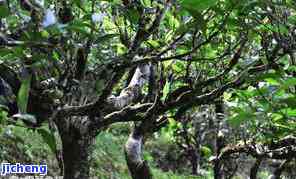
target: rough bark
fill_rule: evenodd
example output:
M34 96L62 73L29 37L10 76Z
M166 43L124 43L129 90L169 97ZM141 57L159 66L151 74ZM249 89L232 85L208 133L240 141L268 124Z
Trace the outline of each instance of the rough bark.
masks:
M275 141L271 144L267 143L263 143L254 145L253 143L247 143L243 145L239 144L235 145L231 145L224 147L224 148L221 152L218 158L219 160L224 159L235 153L245 153L257 158L260 157L270 159L276 159L283 160L287 159L294 158L296 157L296 138L292 136L288 136L278 141Z
M99 116L87 117L85 116L81 118L73 117L68 117L64 114L68 111L66 110L60 111L55 115L54 120L58 128L61 137L63 150L62 149L62 154L64 170L64 179L85 179L89 178L90 156L93 142L96 135L99 131L101 126L110 123L105 123L104 118L100 118ZM149 71L146 65L140 65L136 70L127 88L123 89L119 96L112 96L107 99L108 105L113 106L109 108L121 111L125 109L128 113L128 108L127 108L130 103L136 102L140 95L141 88L147 80L149 75ZM111 116L117 115L116 111ZM145 171L141 172L145 174ZM119 117L115 117L116 119ZM145 170L145 166L143 169Z
M121 109L126 106L138 100L141 94L140 93L141 89L146 82L148 81L150 72L149 69L149 65L140 65L135 71L135 72L129 84L126 88L121 91L120 95L116 97L114 96L112 96L108 98L108 102L113 104L113 106L117 109Z
M148 165L146 161L142 159L143 138L143 135L135 129L129 137L127 142L125 146L125 154L128 167L130 172L133 179L151 179L152 177L152 175Z
M214 166L214 178L216 179L220 179L224 178L223 172L221 168L222 168L222 161L218 160L216 160ZM221 152L221 151L225 145L224 142L224 138L219 136L218 136L216 140L216 151L218 157Z
M192 171L192 175L199 175L200 170L199 161L199 157L195 150L191 150L190 152L191 158Z
M128 167L130 172L133 179L151 179L152 177L148 164L142 158L143 141L144 133L142 126L146 124L142 123L141 126L135 127L135 128L130 135L127 142L126 141L125 150L125 154ZM129 103L136 99L139 94L142 87L147 81L148 83L150 73L148 64L144 66L139 66L136 70L133 77L130 82L127 89L132 88L137 89L135 90L139 92L138 93L133 93L138 95L125 95L130 93L127 92L129 91L123 91L119 97L122 96L120 99L126 101L122 103Z
M63 148L62 153L64 168L64 179L88 179L89 177L90 161L91 145L93 144L94 139L95 138L90 135L86 135L88 134L81 135L81 133L77 131L77 133L63 133L61 134L62 142L62 146Z
M224 135L220 135L223 133L220 133L219 129L219 125L218 128L218 130L216 136L216 145L215 147L216 151L216 155L219 156L222 150L225 145L225 140ZM225 177L224 174L224 172L222 170L223 165L221 160L217 160L215 161L214 170L214 178L217 179L221 179ZM217 116L218 122L218 124L221 120L222 116L224 113L224 108L222 102L221 103L220 101L215 103L215 111Z
M262 158L258 158L255 162L253 166L251 167L250 174L250 179L256 179L257 178L257 174L261 163L262 162Z
M280 179L282 174L285 169L286 165L291 161L289 160L284 160L286 161L282 162L278 168L276 168L272 176L270 177L273 179Z

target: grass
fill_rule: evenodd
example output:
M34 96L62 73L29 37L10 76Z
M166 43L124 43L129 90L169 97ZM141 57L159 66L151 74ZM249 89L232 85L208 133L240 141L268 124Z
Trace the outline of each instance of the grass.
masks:
M41 136L35 131L20 127L9 126L2 130L0 138L2 145L0 146L1 150L0 161L8 161L12 163L36 163L45 162L48 166L48 174L52 176L59 175L59 170L57 162L54 155L47 144L43 140ZM91 167L91 176L96 176L101 179L130 179L129 171L128 171L124 155L123 148L128 136L128 126L120 125L101 133L96 137L96 141L93 149ZM158 150L167 149L167 144L162 138L158 141L152 141L148 142L147 151L145 149L144 158L147 159L151 168L154 178L159 179L192 179L211 178L209 177L200 177L188 176L174 173L171 171L165 172L157 168L155 163L156 159L154 159L149 151L157 146ZM8 138L8 132L10 136Z

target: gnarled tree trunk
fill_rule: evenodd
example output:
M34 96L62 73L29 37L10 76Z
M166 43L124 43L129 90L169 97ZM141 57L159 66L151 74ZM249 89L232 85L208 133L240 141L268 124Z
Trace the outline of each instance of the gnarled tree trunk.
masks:
M250 179L256 179L257 178L257 174L261 163L262 162L262 158L257 158L255 162L251 168L250 173Z
M92 150L92 145L94 144L95 136L92 132L88 125L82 122L80 118L73 119L59 118L56 122L61 138L62 144L62 151L63 173L64 179L88 179L90 174L90 157ZM74 121L77 120L77 122Z
M62 137L63 148L62 152L64 167L64 179L88 179L89 177L90 162L91 146L93 139L92 137L88 136L84 136L78 139L73 140L73 138L68 138L67 140L66 135Z
M64 115L61 113L57 115L54 121L58 127L61 136L63 151L62 155L64 167L64 179L89 179L90 157L93 142L97 133L101 130L99 126L103 125L107 125L102 118L93 119L89 118L75 118L77 117L69 118L60 118ZM127 88L123 89L119 96L110 96L107 100L106 106L109 105L116 110L122 109L139 98L141 88L147 80L149 71L147 69L148 66L144 65L137 68L132 79ZM145 162L134 160L128 160L129 168L132 171L136 170L133 173L133 178L141 179L152 178L147 176L151 175L150 174L149 168L146 172L146 166ZM138 153L135 153L135 156L141 156L141 151L142 135L139 133L134 133L130 138L132 148L130 153L129 147L126 151L128 158L135 148ZM118 111L116 111L113 115L117 117ZM104 109L103 108L99 111L103 113ZM139 173L140 170L141 175L134 175ZM67 110L63 112L67 114ZM137 147L139 143L140 148ZM135 166L132 164L136 164Z
M216 151L216 155L219 156L221 151L225 145L225 140L224 135L220 135L223 133L220 134L220 128L219 124L222 119L224 113L224 109L223 105L221 101L219 101L215 103L215 110L217 117L217 124L218 124L217 128L218 130L216 134L216 145L215 147ZM225 178L225 174L223 170L222 171L223 165L223 164L221 160L216 160L214 166L214 178L217 179L221 179Z
M152 175L149 167L146 161L142 159L143 139L143 134L136 128L131 134L125 146L125 154L128 167L130 172L133 179L151 179Z

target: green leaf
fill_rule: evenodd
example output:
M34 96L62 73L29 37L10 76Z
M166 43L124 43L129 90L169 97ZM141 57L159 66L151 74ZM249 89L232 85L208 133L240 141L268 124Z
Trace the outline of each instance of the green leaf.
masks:
M296 109L289 108L285 108L285 109L280 110L287 115L289 117L296 117Z
M84 2L83 0L74 0L74 2L78 8L80 8L82 11L86 12L85 8L83 7L85 7Z
M296 65L292 65L288 67L288 71L291 72L296 72Z
M187 32L196 27L198 23L197 24L196 20L193 20L189 21L185 23L180 25L176 31L176 34L179 35Z
M282 120L284 116L282 114L278 113L272 113L271 117L272 117L273 122L277 122Z
M271 78L266 78L265 81L267 82L271 85L280 85L280 83L277 79Z
M139 12L135 9L129 9L125 14L125 15L129 20L132 24L137 24L139 20L140 16Z
M18 93L17 100L18 107L21 113L26 113L28 101L29 94L31 82L31 75L29 76L23 80L20 88Z
M68 25L70 26L66 26L67 29L71 31L77 32L87 36L90 36L90 29L93 27L88 23L84 21L76 20L72 22Z
M151 5L151 1L149 0L141 0L141 4L145 7L150 7Z
M9 111L9 109L6 105L2 105L0 101L0 111L5 110L5 111Z
M244 122L244 121L254 119L252 118L256 117L254 113L253 115L251 112L242 111L242 109L240 112L233 115L233 117L231 117L227 120L230 124L230 125L234 126L238 126Z
M101 43L105 41L109 40L118 36L120 35L118 34L108 34L101 36L96 39L94 43Z
M279 99L279 103L283 103L289 106L289 107L296 108L296 97L294 96L292 97L290 97Z
M256 78L257 81L259 81L267 79L279 79L281 77L280 73L276 73L272 72L274 73L266 73L262 74L257 77Z
M291 78L293 77L289 78L283 81L283 85L282 88L285 89L289 88L291 86L296 86L296 78Z
M0 8L0 18L4 18L8 16L9 16L10 13L6 3L2 2L3 3L0 2L1 3Z
M290 34L289 33L289 29L285 26L281 24L280 24L278 28L278 31L283 34L286 35Z
M167 13L166 15L166 19L168 22L168 24L171 30L172 28L174 30L180 26L180 23L176 17L173 17L175 16L171 13Z
M117 45L116 43L117 49L117 54L121 55L125 53L126 53L127 49L123 44L119 43Z
M288 22L292 24L296 24L296 15L292 15L294 16L289 16L288 18Z
M42 137L44 141L45 142L46 142L48 146L49 146L53 153L57 152L56 151L56 141L54 135L52 133L45 129L40 128L40 129L37 130L38 132Z
M122 3L121 0L101 0L104 1L114 4L113 5L117 4L121 4Z
M160 45L158 41L157 40L153 40L151 39L146 42L150 47L151 47L155 49L160 47Z
M200 150L201 150L202 154L207 158L209 158L212 154L212 150L210 148L206 146L202 146Z
M163 93L162 100L165 100L169 92L170 84L171 83L167 82L166 83L163 89Z
M147 161L152 162L153 160L153 158L149 152L144 152L143 157L145 161Z
M190 13L196 11L202 11L207 9L213 6L217 3L218 0L179 0L181 4L181 6L190 12Z
M173 70L177 72L178 73L183 72L181 71L185 71L186 67L184 63L185 62L179 61L178 61L173 65L172 66Z
M3 108L0 108L0 124L3 124L4 122L8 117L8 113L5 109L4 111ZM0 128L0 132L1 134L1 129L3 128Z

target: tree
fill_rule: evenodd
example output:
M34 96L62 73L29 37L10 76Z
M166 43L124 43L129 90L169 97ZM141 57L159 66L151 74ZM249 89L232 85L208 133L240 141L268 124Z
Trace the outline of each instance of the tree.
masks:
M274 71L285 72L286 68L295 65L293 54L295 47L295 10L293 1L253 1L243 2L234 0L220 1L216 0L194 1L187 0L173 1L169 0L157 1L77 1L45 1L45 2L25 0L26 1L1 1L1 62L1 70L0 75L11 87L17 99L20 114L12 115L16 118L21 118L34 127L40 126L45 120L54 134L56 128L62 140L61 160L64 169L63 174L65 179L83 179L89 177L89 164L91 149L95 136L113 123L122 122L134 122L134 127L125 146L126 160L133 179L152 178L148 165L141 157L144 144L144 137L150 133L156 132L173 118L180 116L193 107L220 102L224 93L231 89L244 89L251 85L257 85L262 76ZM59 153L54 144L53 151ZM10 76L3 70L12 72Z

